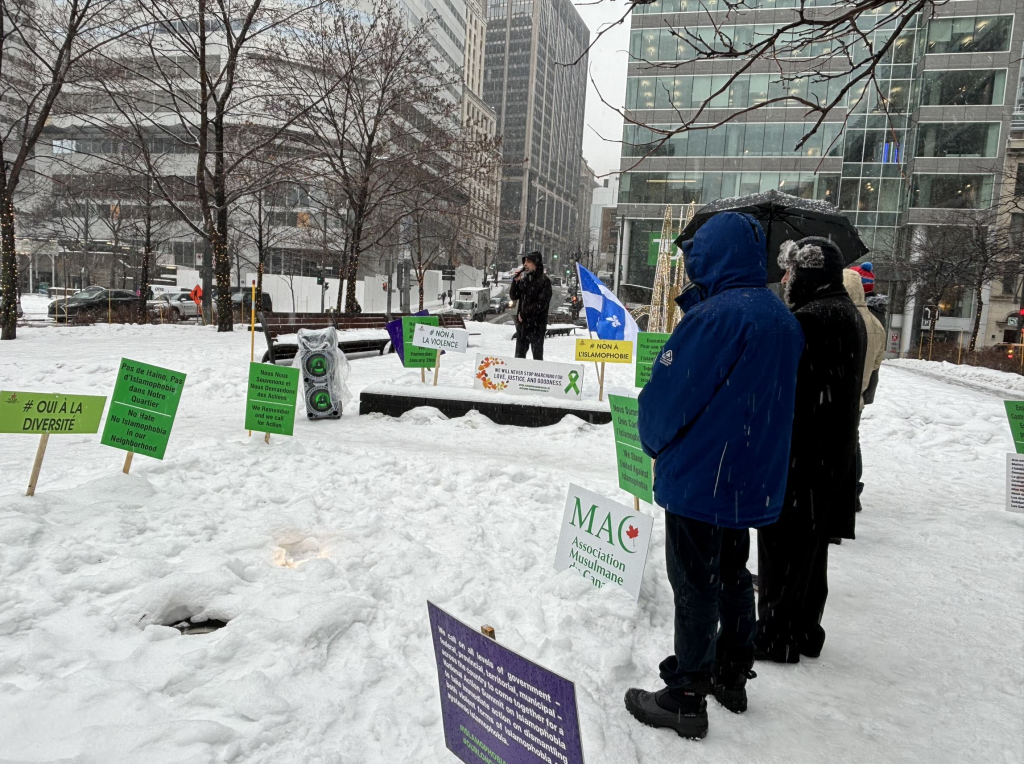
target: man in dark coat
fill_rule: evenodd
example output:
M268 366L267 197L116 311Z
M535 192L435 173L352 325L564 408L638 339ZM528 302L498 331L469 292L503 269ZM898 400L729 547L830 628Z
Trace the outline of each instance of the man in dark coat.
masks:
M753 640L756 623L751 575L746 568L749 550L749 529L776 521L784 498L797 365L804 342L797 321L766 285L766 237L760 225L749 215L726 212L713 216L683 248L685 268L692 285L676 301L686 313L659 355L650 380L639 396L639 432L643 450L656 460L655 501L665 509L667 570L675 601L674 653L659 665L665 688L655 693L631 688L624 699L628 711L643 724L673 729L684 738L703 738L708 726L705 696L711 694L736 714L747 709L746 680L753 677Z
M830 537L854 539L856 499L855 453L858 440L859 403L867 340L863 322L844 286L843 259L840 250L826 238L810 237L782 245L778 262L785 272L785 296L803 330L804 347L797 375L796 398L785 500L778 522L758 530L759 620L754 652L758 658L788 663L799 662L800 655L818 657L826 635L820 624L827 595L827 557Z
M549 279L544 272L541 253L535 251L523 256L523 267L516 274L510 287L509 296L511 300L519 300L515 320L517 327L516 346L515 357L526 358L527 349L532 349L533 360L543 360L543 348L546 332L548 311L552 293L552 287Z

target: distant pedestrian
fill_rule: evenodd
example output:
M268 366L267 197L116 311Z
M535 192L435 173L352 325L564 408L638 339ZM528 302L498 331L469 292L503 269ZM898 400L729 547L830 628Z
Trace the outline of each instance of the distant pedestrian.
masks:
M749 529L776 521L784 496L798 360L804 343L799 325L787 308L766 286L766 236L753 217L724 211L710 218L683 247L685 268L692 285L676 301L686 313L660 352L651 377L639 398L639 433L644 452L656 459L655 501L665 509L667 571L675 600L674 652L659 665L664 688L655 693L633 688L626 692L625 706L638 721L656 727L667 727L688 738L703 738L709 728L705 697L710 694L736 714L747 709L746 681L753 676L753 640L756 624L752 580L746 565L749 552Z
M850 269L860 277L863 290L866 296L872 296L874 292L875 280L875 275L873 269L873 264L870 262L865 262L858 265L852 266Z
M758 531L759 619L755 650L757 658L787 663L798 663L801 655L818 657L826 636L821 624L827 593L827 562L830 537L854 539L856 485L855 460L861 388L867 341L863 322L844 286L842 254L836 245L824 238L810 237L782 245L779 257L786 298L803 330L804 346L797 375L796 399L785 501L778 521Z
M861 512L860 498L865 484L862 482L863 470L862 454L859 438L859 430L860 416L865 405L873 403L878 381L878 376L884 356L886 344L886 332L884 327L872 313L866 303L865 294L859 274L849 269L844 271L844 285L862 319L866 332L866 350L861 387L861 398L858 417L858 438L855 463L856 467L856 511Z
M518 300L515 322L517 327L515 357L525 358L528 349L532 351L534 360L543 360L543 349L547 326L547 317L552 294L551 283L544 271L541 253L535 251L523 256L523 266L515 274L510 288L509 295L511 300Z

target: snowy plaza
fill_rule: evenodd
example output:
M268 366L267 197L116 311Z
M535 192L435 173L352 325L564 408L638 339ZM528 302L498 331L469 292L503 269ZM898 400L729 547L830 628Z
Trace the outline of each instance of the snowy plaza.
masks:
M403 369L395 355L354 357L348 384L354 398L339 421L308 421L299 407L293 437L249 437L243 426L250 334L189 325L20 328L18 341L0 346L0 388L109 396L122 356L186 373L187 379L164 460L137 457L129 475L121 473L123 453L100 445L98 434L52 437L34 498L24 496L36 439L0 435L0 762L443 762L455 760L445 748L427 610L428 599L471 626L493 625L500 643L574 682L587 762L1020 762L1024 756L1024 620L1024 516L1005 511L1005 463L1013 445L1002 401L1024 398L1024 377L985 369L903 360L884 363L875 404L866 409L861 429L866 485L856 538L831 549L825 650L792 666L758 662L747 713L738 717L709 701L711 732L700 745L636 724L621 704L627 687L651 685L672 645L673 604L665 572L664 513L644 503L655 525L638 603L616 587L595 588L575 571L553 571L559 521L570 482L630 505L633 499L618 487L611 425L592 425L570 416L547 428L500 427L478 413L448 420L427 406L395 418L358 414L358 392L377 382L421 385L419 371ZM511 327L471 322L470 353L444 356L439 385L471 387L475 352L511 355ZM227 622L211 633L185 635L165 624L187 619ZM549 339L546 360L572 362L574 339ZM632 386L632 366L608 365L606 389ZM582 394L596 403L597 385L589 367ZM257 335L256 359L266 347Z

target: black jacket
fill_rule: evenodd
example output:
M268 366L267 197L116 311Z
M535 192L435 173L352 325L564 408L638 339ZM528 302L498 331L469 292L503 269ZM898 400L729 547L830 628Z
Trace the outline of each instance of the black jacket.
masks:
M821 246L825 256L825 267L795 269L787 286L787 296L804 333L804 349L798 369L789 474L783 510L805 519L816 532L829 537L854 538L856 499L856 477L855 460L858 437L859 405L867 339L863 321L843 285L841 254L837 248Z
M552 295L552 287L549 279L544 273L541 264L534 273L525 272L521 280L513 280L509 292L510 299L518 301L516 320L519 327L520 336L529 341L536 341L545 337L549 305Z

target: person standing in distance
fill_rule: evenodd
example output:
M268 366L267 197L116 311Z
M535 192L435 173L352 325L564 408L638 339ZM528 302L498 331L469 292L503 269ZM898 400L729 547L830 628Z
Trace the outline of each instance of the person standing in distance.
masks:
M624 697L627 710L639 721L650 726L671 728L685 738L702 739L709 729L705 697L710 694L735 714L747 710L746 681L753 676L753 640L756 624L752 578L746 566L750 543L748 529L774 523L781 510L785 489L797 371L803 340L799 325L785 305L767 287L765 232L750 215L725 212L712 216L683 247L684 263L691 285L676 299L685 314L657 358L651 378L639 396L639 432L643 450L656 460L655 499L665 510L667 574L675 597L674 652L659 665L664 688L656 692L630 688Z
M544 272L541 252L535 251L525 255L523 259L523 267L516 272L509 293L510 300L519 300L515 319L517 330L515 357L526 358L527 349L531 349L534 360L543 360L543 349L546 333L549 304L552 296L551 282Z
M818 658L826 636L821 624L827 596L827 565L830 539L854 538L856 495L855 462L861 394L867 342L864 324L844 285L843 254L833 242L817 236L783 243L777 261L784 272L785 297L803 331L805 343L797 375L796 405L792 422L792 441L785 500L778 521L758 531L759 617L755 648L756 659L796 664L802 656Z

